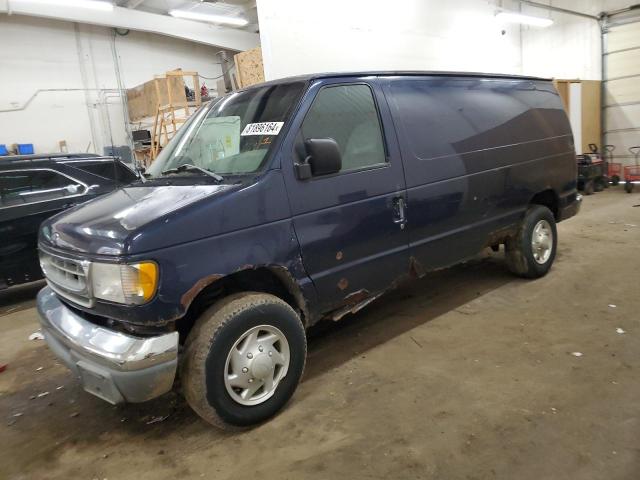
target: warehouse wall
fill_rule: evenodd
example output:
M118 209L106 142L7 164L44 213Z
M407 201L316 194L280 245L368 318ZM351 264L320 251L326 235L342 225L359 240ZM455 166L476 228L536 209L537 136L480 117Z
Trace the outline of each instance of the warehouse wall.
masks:
M543 16L551 16L556 23L552 27L542 29L517 25L505 25L496 21L495 14L499 4L511 10L528 10L515 1L460 0L445 2L434 0L397 0L391 3L366 0L328 0L321 2L309 0L257 0L266 77L270 79L289 75L322 71L410 69L479 71L590 79L600 79L599 36L596 22L530 8L528 12ZM601 1L589 2L582 0L555 0L552 5L583 10L587 7L597 12L602 8Z
M2 74L0 80L0 143L34 143L37 152L58 151L58 141L66 140L70 151L87 151L101 153L104 145L120 145L126 143L123 111L117 88L112 46L114 37L112 29L27 17L2 15L0 19L0 56ZM197 70L202 76L215 77L222 74L215 55L219 49L163 36L132 31L127 36L115 36L116 51L120 59L121 77L126 88L140 84L170 69ZM84 89L95 89L91 91L40 92L24 110L8 112L1 111L20 108L38 89ZM210 89L215 90L215 81L203 80Z
M296 74L323 71L392 69L418 69L511 72L521 70L519 27L514 25L503 27L494 21L495 6L486 1L476 0L459 0L447 2L436 0L399 0L388 2L326 0L322 2L307 0L258 0L258 12L266 78L275 78Z
M522 41L523 74L570 79L575 78L593 80L601 80L601 58L600 27L596 21L586 18L555 12L546 13L541 9L523 6L521 11L526 14L549 16L555 21L553 25L543 29L523 28ZM597 16L605 7L604 2L598 1L570 0L553 1L554 6L578 11Z

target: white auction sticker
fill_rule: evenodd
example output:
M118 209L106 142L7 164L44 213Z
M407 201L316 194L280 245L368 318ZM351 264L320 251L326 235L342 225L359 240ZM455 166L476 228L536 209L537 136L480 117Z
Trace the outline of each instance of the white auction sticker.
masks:
M241 134L241 136L254 135L277 135L282 127L284 122L262 122L260 123L251 123L246 125Z

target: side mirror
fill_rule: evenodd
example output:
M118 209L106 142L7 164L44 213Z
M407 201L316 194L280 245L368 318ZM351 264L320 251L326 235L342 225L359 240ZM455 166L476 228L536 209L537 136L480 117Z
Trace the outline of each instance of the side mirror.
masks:
M342 167L342 160L340 151L337 142L331 138L319 138L317 139L307 139L305 142L305 148L307 155L303 163L296 164L296 168L299 179L307 179L313 176L319 176L331 174L339 172Z

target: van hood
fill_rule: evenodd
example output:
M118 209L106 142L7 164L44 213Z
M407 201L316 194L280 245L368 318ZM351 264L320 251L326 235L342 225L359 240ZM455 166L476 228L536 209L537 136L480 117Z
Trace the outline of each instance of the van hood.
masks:
M237 187L232 185L172 185L148 186L144 185L125 187L58 215L44 222L40 231L40 243L53 247L80 252L105 255L120 255L131 252L131 246L135 239L141 235L144 226L162 219L166 220L189 207L206 199Z

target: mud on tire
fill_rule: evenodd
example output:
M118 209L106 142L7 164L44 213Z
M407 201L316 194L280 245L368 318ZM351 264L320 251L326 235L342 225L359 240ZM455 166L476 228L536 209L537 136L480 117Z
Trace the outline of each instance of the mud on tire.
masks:
M247 427L264 421L275 415L286 404L293 394L303 373L306 357L306 341L305 330L298 315L286 302L272 295L254 292L246 292L232 295L221 300L206 310L196 322L185 343L183 356L180 366L180 373L184 396L193 410L208 423L224 429L231 427ZM269 398L255 405L244 405L237 402L227 390L225 380L228 356L238 340L249 330L260 326L272 326L285 336L289 351L288 369Z
M544 276L550 269L555 258L557 246L557 232L555 220L552 212L547 207L539 205L531 205L527 211L523 220L514 236L508 239L505 245L505 255L507 266L512 273L525 278L536 278ZM551 237L548 242L550 249L547 255L540 255L540 250L536 251L533 244L536 227L541 224L550 232Z

